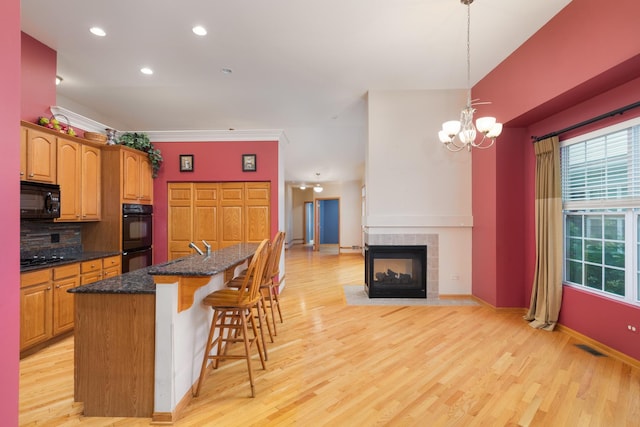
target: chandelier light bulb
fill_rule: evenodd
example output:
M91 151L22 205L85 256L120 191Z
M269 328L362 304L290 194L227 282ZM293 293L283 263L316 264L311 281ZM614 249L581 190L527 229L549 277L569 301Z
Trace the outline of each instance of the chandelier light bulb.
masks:
M313 187L314 192L319 193L323 191L323 187L321 187L318 183L317 185Z
M496 118L494 117L481 117L476 120L476 124L477 130L485 134L487 134L493 127L496 123Z
M459 133L461 128L461 122L456 120L451 120L453 121L448 121L443 123L443 125L442 129L445 133L451 137L452 137Z
M486 135L488 138L492 138L494 140L501 134L503 127L502 123L495 123L493 127L491 129Z

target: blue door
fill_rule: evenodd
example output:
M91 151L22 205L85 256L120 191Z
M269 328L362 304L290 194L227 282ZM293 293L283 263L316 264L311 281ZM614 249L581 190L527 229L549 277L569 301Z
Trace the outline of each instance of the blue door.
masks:
M318 234L319 244L339 244L339 199L324 199L322 200L318 200L318 227L319 229Z

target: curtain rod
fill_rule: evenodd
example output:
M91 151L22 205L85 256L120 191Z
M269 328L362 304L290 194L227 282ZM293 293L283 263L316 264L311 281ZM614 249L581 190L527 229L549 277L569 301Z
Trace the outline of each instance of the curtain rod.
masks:
M533 143L555 136L559 135L584 126L588 125L606 118L612 117L619 114L622 114L627 111L635 108L640 107L640 101L639 101L598 116L573 125L563 129L544 135L540 137L534 136L530 137L534 140Z

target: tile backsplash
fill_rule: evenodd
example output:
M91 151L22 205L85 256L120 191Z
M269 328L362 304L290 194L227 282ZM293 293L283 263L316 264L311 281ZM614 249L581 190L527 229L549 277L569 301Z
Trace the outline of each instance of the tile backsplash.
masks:
M81 224L71 223L61 223L30 221L21 221L20 238L20 252L21 258L28 258L34 256L49 256L53 255L62 256L69 256L77 254L82 251L81 237Z

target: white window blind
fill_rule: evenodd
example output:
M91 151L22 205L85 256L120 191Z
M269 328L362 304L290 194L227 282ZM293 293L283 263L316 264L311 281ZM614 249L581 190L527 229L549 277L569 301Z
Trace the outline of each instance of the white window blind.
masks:
M564 209L577 209L593 207L637 206L640 202L640 125L635 125L597 136L575 143L563 146L561 150L562 174L562 189Z

